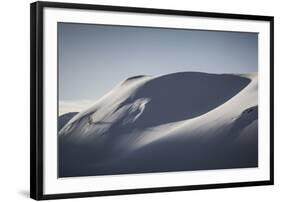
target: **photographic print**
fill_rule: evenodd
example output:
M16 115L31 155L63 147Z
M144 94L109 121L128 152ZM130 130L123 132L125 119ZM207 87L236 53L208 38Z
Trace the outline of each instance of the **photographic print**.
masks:
M158 172L245 168L258 167L258 33L212 31L204 30L178 29L70 23L58 23L58 77L59 91L58 102L59 106L58 123L59 177L68 177L125 174L133 174Z
M37 200L175 191L234 187L272 185L274 177L274 117L273 113L274 43L274 16L269 16L144 8L50 2L35 2L31 4L30 39L30 75L31 81L30 114L30 197Z

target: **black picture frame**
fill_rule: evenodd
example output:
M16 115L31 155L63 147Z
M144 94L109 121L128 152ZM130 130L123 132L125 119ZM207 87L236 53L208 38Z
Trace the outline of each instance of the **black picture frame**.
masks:
M274 185L274 17L268 16L232 14L226 13L203 12L176 10L127 7L98 5L50 2L36 2L31 4L30 9L30 80L30 91L31 95L30 100L30 124L30 197L37 200L56 199L113 195L132 194L144 193L163 192L180 191L205 189L252 186L269 185ZM235 183L207 184L201 185L147 188L124 190L102 191L73 193L44 195L43 190L43 134L43 107L44 103L43 98L43 43L43 26L44 20L43 9L47 7L54 8L73 9L94 10L119 11L137 13L159 14L185 16L204 17L262 21L266 21L270 23L270 90L270 119L270 180L262 181L255 181Z

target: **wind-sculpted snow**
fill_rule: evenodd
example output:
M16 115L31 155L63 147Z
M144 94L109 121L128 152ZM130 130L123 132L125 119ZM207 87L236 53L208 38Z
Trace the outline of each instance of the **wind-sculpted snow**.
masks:
M89 109L76 115L59 131L59 177L98 175L126 174L133 173L199 170L256 167L258 163L258 119L257 74L240 75L212 74L189 72L181 72L157 77L147 76L140 76L132 77L120 83L107 94L99 100Z
M60 129L64 127L68 122L69 121L79 112L71 112L69 113L64 114L60 116L59 115L58 122L58 131L60 131Z

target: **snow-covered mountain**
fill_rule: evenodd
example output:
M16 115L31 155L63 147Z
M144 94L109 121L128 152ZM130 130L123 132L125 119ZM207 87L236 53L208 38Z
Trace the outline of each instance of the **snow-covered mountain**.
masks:
M257 73L239 75L221 74L212 74L193 72L181 72L156 77L148 76L138 76L127 79L119 84L99 100L89 109L74 116L59 132L59 177L98 175L125 174L134 173L218 169L258 167L258 77Z

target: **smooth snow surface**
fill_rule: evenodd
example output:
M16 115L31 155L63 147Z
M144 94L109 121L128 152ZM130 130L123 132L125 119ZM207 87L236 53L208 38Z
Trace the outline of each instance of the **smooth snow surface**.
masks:
M180 72L156 77L148 76L138 76L127 79L119 84L87 110L76 115L59 131L59 176L63 177L120 174L175 171L258 167L258 77L257 73L239 75L215 74L192 72Z

